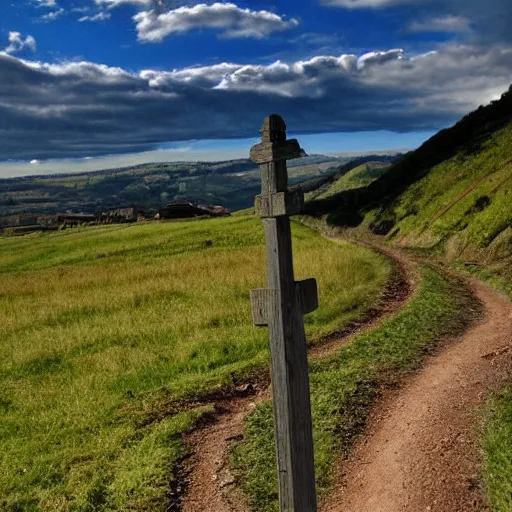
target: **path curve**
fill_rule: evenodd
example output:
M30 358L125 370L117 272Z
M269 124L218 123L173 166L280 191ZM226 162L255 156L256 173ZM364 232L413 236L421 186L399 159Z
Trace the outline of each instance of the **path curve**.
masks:
M228 456L232 442L242 436L245 419L258 402L270 398L270 389L259 389L254 386L248 396L236 397L215 404L217 412L212 422L190 434L185 440L191 454L185 465L187 491L183 497L181 507L182 512L243 512L251 510L242 492L236 488L235 480L229 469ZM370 310L363 321L352 324L342 332L336 333L317 346L311 346L307 357L316 359L330 356L342 345L348 343L358 334L376 328L384 319L398 311L412 297L418 286L420 278L415 264L402 255L386 248L373 248L396 261L397 273L385 288L378 305Z
M442 349L438 355L427 358L420 372L405 379L401 388L391 392L376 406L365 431L357 444L350 460L340 462L335 473L335 489L319 509L323 512L466 512L482 510L485 506L480 480L481 471L477 433L479 417L478 408L490 391L497 389L512 375L512 306L507 298L496 293L482 283L471 280L470 285L477 298L483 303L484 317L460 337Z

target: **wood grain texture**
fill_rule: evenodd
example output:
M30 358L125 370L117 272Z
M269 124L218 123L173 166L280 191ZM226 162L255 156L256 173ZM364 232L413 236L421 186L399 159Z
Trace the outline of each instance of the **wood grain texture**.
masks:
M314 473L312 431L306 344L302 313L295 284L292 260L290 223L288 217L263 219L267 243L267 286L271 289L268 320L271 356L277 462L279 474L280 506L282 512L301 511L316 511L316 499Z
M266 245L267 289L253 290L251 294L253 320L256 325L268 325L270 342L276 452L279 483L280 512L316 512L317 508L307 352L303 318L303 313L310 312L317 308L318 302L316 281L311 279L295 283L294 277L291 232L289 214L303 210L303 193L292 194L287 191L288 181L286 159L295 158L303 153L296 140L286 141L286 125L280 116L274 115L265 119L262 130L262 143L251 148L251 158L260 165L262 181L262 194L256 198L255 210L263 217Z
M304 195L301 189L291 192L279 192L272 194L255 196L255 214L263 218L268 217L275 217L285 215L290 216L300 214L304 208Z
M301 157L304 153L296 139L291 139L284 142L263 142L252 147L250 151L250 157L254 162L259 164L282 161Z
M259 289L255 289L250 291L250 297L252 314L253 324L258 327L268 326L269 309L270 299L269 290L266 288Z

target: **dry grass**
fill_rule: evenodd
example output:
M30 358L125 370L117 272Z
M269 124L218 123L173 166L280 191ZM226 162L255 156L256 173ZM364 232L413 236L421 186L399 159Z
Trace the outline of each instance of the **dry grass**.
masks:
M37 234L15 239L0 239L0 503L1 510L95 511L100 510L164 510L172 498L169 494L171 469L183 452L181 436L208 410L208 406L163 417L148 424L149 413L161 404L220 387L267 363L267 331L252 328L248 290L264 285L264 250L261 223L252 217L235 217L227 219L81 229L49 234ZM313 276L319 281L320 309L307 317L307 334L313 340L359 316L372 304L389 273L389 265L384 259L363 248L329 243L307 228L296 225L294 231L297 279Z

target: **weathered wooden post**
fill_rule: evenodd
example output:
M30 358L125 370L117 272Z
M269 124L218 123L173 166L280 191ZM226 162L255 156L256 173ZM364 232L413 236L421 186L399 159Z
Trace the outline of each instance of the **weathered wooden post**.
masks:
M286 159L300 157L303 153L296 139L286 140L286 126L281 116L273 115L265 119L262 129L262 143L252 147L250 154L252 160L260 165L262 184L262 194L256 197L255 211L263 220L266 240L267 288L251 291L253 321L256 326L268 326L270 339L276 451L279 482L280 512L312 512L317 510L315 483L311 412L306 342L303 320L304 314L314 311L318 306L317 287L314 278L299 282L294 281L291 233L289 216L301 212L304 202L302 191L289 193Z

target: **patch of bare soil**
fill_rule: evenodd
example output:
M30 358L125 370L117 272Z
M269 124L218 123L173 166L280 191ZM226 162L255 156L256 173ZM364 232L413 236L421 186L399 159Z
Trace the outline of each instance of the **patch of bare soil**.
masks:
M187 491L182 503L182 512L217 512L250 510L241 491L236 490L235 480L229 469L228 455L231 442L239 438L243 430L244 418L267 393L265 389L256 395L243 398L236 398L216 405L217 414L216 421L206 427L195 431L185 440L193 453L187 462Z
M326 512L424 512L467 512L485 509L486 505L480 482L481 462L479 455L477 434L479 418L478 407L485 399L489 392L501 386L512 375L512 306L509 301L479 282L473 281L470 286L485 308L483 318L458 339L443 348L438 355L428 358L420 372L405 379L400 389L388 393L376 408L350 459L339 463L336 473L334 491L319 509Z
M185 484L186 492L182 498L182 512L242 512L250 510L243 494L236 486L235 480L229 469L228 456L232 442L242 436L245 419L258 402L270 398L270 389L249 386L246 396L235 396L223 401L218 401L215 405L217 413L208 424L189 435L185 441L189 448L191 455L185 462ZM333 355L340 346L351 341L355 335L374 328L385 318L398 311L411 296L420 279L414 264L401 255L383 248L381 252L395 260L397 264L396 273L386 287L379 303L359 322L352 324L346 329L330 336L317 346L310 347L309 358L321 358Z

